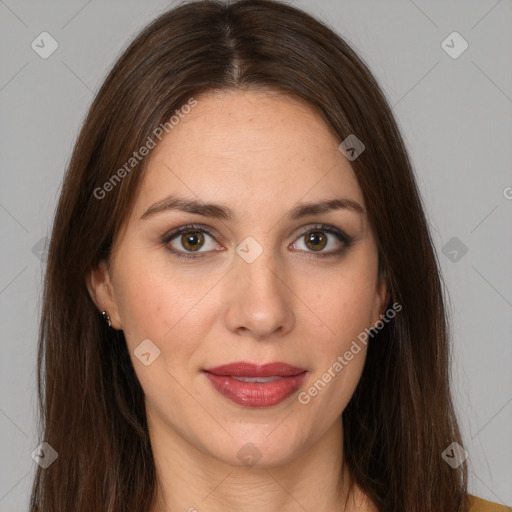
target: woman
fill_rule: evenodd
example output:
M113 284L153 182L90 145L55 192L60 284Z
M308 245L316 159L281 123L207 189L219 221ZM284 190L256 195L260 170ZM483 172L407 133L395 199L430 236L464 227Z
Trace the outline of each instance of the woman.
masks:
M113 67L90 109L65 176L49 250L39 346L39 385L43 439L59 457L36 474L30 511L286 511L478 511L507 509L468 495L465 454L450 394L447 323L438 265L409 159L387 102L367 67L346 43L325 26L298 9L268 0L252 0L226 4L214 1L184 4L161 15L136 38Z

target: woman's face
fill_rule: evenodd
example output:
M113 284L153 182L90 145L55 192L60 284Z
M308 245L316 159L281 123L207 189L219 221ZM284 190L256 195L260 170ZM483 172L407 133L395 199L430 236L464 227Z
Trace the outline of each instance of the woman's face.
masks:
M308 105L291 97L260 92L222 92L200 96L196 105L152 151L141 189L124 230L116 238L109 272L104 265L92 274L90 290L98 305L109 312L114 328L123 330L138 379L145 393L150 435L163 441L168 440L233 465L257 463L264 468L291 461L337 428L341 414L356 388L365 360L366 346L358 341L360 349L349 361L345 356L360 333L377 322L387 303L385 282L377 277L378 260L376 243L366 217L362 193L349 164L322 118ZM249 362L257 366L278 361L293 366L296 370L269 368L274 382L242 382L231 368L214 377L204 370L238 362ZM361 208L300 208L333 200L357 203ZM202 213L175 208L177 198L202 205ZM176 229L193 224L187 233L173 234ZM254 372L240 367L239 374L254 377ZM344 360L341 371L335 362ZM330 369L331 378L322 377Z

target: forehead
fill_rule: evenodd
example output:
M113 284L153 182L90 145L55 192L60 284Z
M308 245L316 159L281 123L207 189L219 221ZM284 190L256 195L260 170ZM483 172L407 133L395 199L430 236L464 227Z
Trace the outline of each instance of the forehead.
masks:
M144 207L170 193L178 193L188 197L206 201L217 200L231 205L242 213L252 209L252 215L259 215L264 202L265 210L279 209L301 200L310 201L343 196L358 202L364 207L363 197L350 164L338 149L339 142L322 117L306 102L291 96L264 91L216 91L197 97L197 105L180 117L179 121L151 152L140 192L135 208L139 214Z

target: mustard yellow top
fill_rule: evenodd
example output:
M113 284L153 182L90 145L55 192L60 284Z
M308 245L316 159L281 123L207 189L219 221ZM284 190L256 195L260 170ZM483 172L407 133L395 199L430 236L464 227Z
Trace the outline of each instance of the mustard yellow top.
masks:
M491 502L475 496L469 496L469 501L471 505L470 512L512 512L512 507L510 507Z

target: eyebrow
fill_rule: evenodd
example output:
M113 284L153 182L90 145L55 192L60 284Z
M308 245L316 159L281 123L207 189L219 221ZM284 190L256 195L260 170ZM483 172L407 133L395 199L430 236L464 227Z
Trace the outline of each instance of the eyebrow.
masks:
M172 194L155 203L149 207L141 217L141 220L154 216L156 214L168 211L179 211L229 221L236 221L237 217L234 211L225 205L212 203L207 203L191 199L182 198ZM287 215L288 218L294 220L307 216L331 212L336 210L347 209L356 213L364 215L366 210L357 202L347 198L336 198L318 202L300 203L291 210Z

